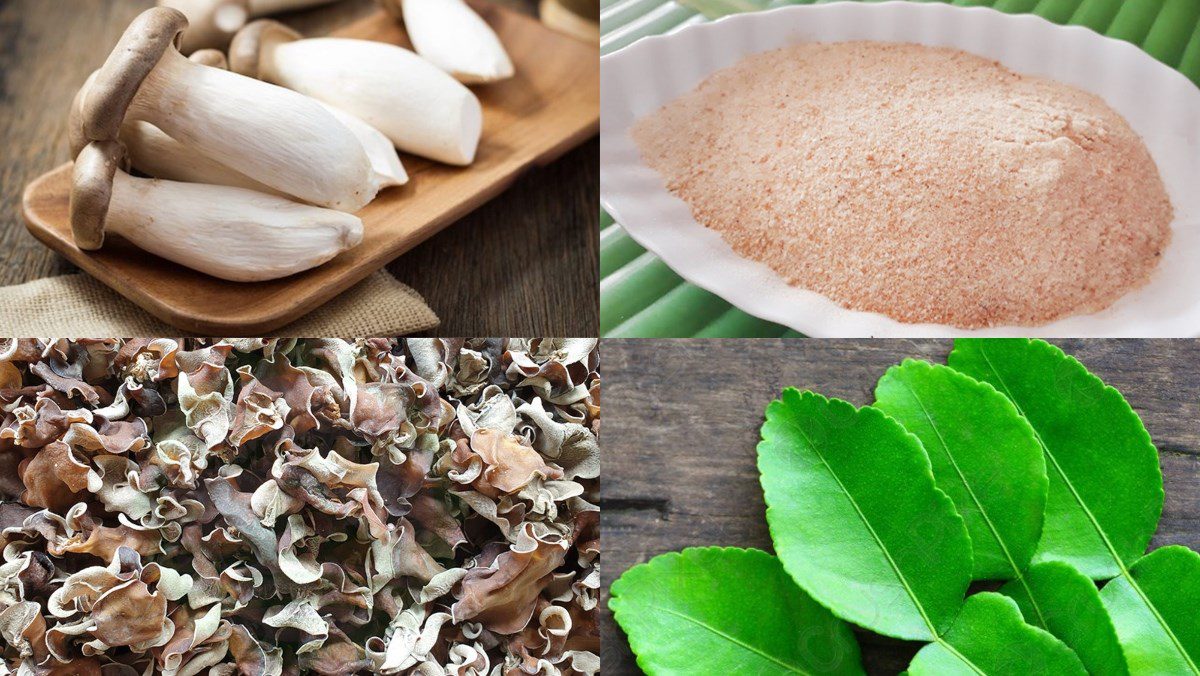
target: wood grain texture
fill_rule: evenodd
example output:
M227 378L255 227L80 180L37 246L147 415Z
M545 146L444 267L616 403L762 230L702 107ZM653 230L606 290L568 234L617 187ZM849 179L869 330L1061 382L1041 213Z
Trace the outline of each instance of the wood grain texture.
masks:
M446 221L462 220L387 266L398 277L421 292L444 321L439 333L594 335L598 329L597 291L597 189L598 141L592 141L552 165L522 175L498 173L497 189L477 195L478 203L494 195L503 184L513 188L468 216L461 209L447 215ZM153 2L149 0L6 0L0 3L0 137L6 149L0 160L0 284L11 284L70 271L71 266L35 241L21 226L20 203L23 187L41 173L68 159L64 112L83 78L100 63L129 21ZM346 0L324 8L283 16L284 21L309 34L322 34L375 12L374 0ZM492 0L496 4L528 14L534 13L534 0ZM289 294L267 289L260 300L269 305L294 303ZM200 297L211 293L204 284L188 284L189 293ZM326 284L312 298L328 297L337 291ZM391 256L376 256L378 266L391 261Z
M609 583L629 567L663 552L704 545L770 547L754 452L765 406L787 386L811 389L861 405L872 402L874 385L887 368L908 356L943 363L951 345L948 341L668 340L606 340L603 345L607 374L604 394L609 409L604 432L602 524L605 538L604 607ZM1200 341L1077 340L1056 342L1109 384L1121 391L1143 420L1159 450L1167 503L1151 547L1178 543L1200 550L1200 378ZM865 663L872 674L894 674L904 669L919 645L859 632ZM604 673L611 675L639 673L622 634L606 609L602 615Z

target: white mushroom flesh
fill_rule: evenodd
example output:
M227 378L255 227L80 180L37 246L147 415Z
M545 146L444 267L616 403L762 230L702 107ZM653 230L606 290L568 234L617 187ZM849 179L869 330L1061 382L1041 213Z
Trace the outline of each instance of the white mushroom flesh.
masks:
M114 178L112 195L106 221L108 231L120 234L147 251L177 263L223 279L240 282L262 281L285 277L320 265L362 242L363 222L351 214L310 206L274 196L237 188L137 178L118 171Z
M358 138L370 159L374 175L373 179L380 189L388 187L406 184L409 179L392 142L381 132L357 117L324 102L314 99L318 103L324 107L352 132Z
M495 32L477 13L462 0L402 0L402 11L406 29L417 53L462 82L472 84L491 82L512 77L514 73L513 63Z
M383 133L401 150L449 164L464 165L473 163L482 129L482 108L476 96L463 85L413 52L394 45L370 41L340 38L314 38L282 43L265 43L259 60L260 76L264 79L328 103L356 116Z
M351 212L359 210L373 199L378 188L373 185L371 161L357 137L323 107L299 93L219 69L193 63L171 48L144 81L131 106L127 118L148 121L184 145L274 189L313 204Z
M256 191L282 195L273 189L250 178L204 155L191 150L148 122L129 120L122 126L120 139L126 148L132 166L143 173L156 178L176 181L238 187Z

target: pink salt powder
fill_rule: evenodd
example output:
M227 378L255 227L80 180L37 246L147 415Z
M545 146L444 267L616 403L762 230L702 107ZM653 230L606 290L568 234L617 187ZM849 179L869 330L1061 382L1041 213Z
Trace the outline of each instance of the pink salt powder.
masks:
M1042 324L1068 315L1098 311L1147 281L1169 241L1173 209L1151 156L1125 120L1096 96L1050 80L1019 75L994 62L961 51L908 44L851 42L799 45L748 57L636 124L632 134L647 163L665 177L669 189L689 204L698 222L719 232L739 255L767 264L791 284L816 291L851 309L879 312L903 322L931 322L965 328Z

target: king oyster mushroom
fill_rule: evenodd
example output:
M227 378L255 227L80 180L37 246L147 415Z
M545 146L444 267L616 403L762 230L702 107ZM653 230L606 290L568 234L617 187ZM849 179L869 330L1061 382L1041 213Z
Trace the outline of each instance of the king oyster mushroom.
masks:
M125 146L132 167L152 177L179 181L239 187L274 194L283 194L278 191L258 182L206 156L192 151L148 122L127 119L121 128L120 139ZM370 158L373 172L372 183L380 189L407 183L408 177L390 141L380 132L353 116L317 101L357 136ZM194 52L188 59L207 66L227 69L226 57L222 52L212 49L204 49ZM72 136L79 136L79 130L72 128ZM78 112L72 114L72 119L78 119ZM79 106L79 97L76 97L75 106Z
M117 141L97 141L85 146L75 161L69 215L76 244L82 249L100 249L107 231L115 232L153 254L222 279L241 282L261 281L284 277L319 265L362 242L363 222L351 214L297 203L280 197L239 188L133 177L124 171L125 149Z
M402 19L417 53L462 82L472 84L492 82L509 78L515 74L511 59L493 29L464 0L381 0L384 7L392 14Z
M355 212L373 199L379 187L373 184L370 158L355 134L322 106L304 95L217 68L190 62L175 49L175 41L188 22L182 13L171 8L153 8L136 17L104 64L83 87L72 126L78 129L75 152L83 142L116 140L126 119L147 121L184 146L283 193L317 205Z
M383 133L401 150L453 165L467 165L473 162L482 130L482 106L469 89L416 54L399 46L372 41L342 38L304 38L289 28L269 19L250 23L235 36L230 48L229 65L237 73L266 80L323 101L356 116Z
M189 27L182 37L180 50L187 55L199 49L226 46L234 34L252 18L288 11L308 8L330 3L337 0L158 0L158 6L174 8L184 13L189 21Z
M128 160L132 167L151 177L178 181L237 187L283 196L280 192L245 176L206 156L190 150L148 122L126 119L120 130L119 140L125 147ZM80 105L85 86L74 99L68 131L73 154L78 154L78 149L85 147L87 142L78 123L81 118ZM203 48L193 53L188 59L203 65L226 68L226 59L221 51Z

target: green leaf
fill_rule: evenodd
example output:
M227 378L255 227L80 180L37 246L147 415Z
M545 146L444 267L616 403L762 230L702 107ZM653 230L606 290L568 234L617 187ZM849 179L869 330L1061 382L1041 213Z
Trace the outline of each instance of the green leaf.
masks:
M907 670L911 676L947 676L957 674L999 676L1030 676L1043 674L1050 676L1083 675L1087 673L1079 659L1066 645L1046 632L1025 623L1016 605L1011 599L996 593L982 592L967 599L957 620L940 642L928 645L918 652Z
M769 7L769 0L677 0L680 4L703 14L710 19L715 19L726 15L761 10Z
M937 486L951 498L966 523L973 547L974 579L1018 579L1033 557L1041 531L1047 491L1046 465L1033 430L1008 399L994 388L952 369L922 361L909 360L891 369L880 379L875 391L876 405L920 439L929 456Z
M709 547L661 555L629 569L611 585L609 606L618 624L625 630L640 667L648 674L697 674L725 673L786 674L862 674L858 646L848 626L810 598L787 576L778 560L764 551Z
M1023 584L1013 580L999 591L1015 600L1027 622L1045 629L1061 640L1076 653L1092 676L1124 676L1128 674L1125 658L1112 622L1093 581L1066 563L1058 562L1048 562L1034 565L1025 574Z
M1185 569L1184 554L1163 554L1168 563L1151 562L1142 572L1155 589L1142 589L1142 580L1129 569L1140 558L1156 527L1163 503L1163 490L1157 452L1139 418L1122 396L1056 347L1042 341L1016 340L959 340L949 357L950 366L993 384L1016 404L1038 435L1046 457L1050 486L1043 535L1033 561L1064 561L1094 579L1121 576L1106 586L1113 598L1101 591L1132 674L1157 673L1153 660L1179 668L1165 673L1200 673L1196 656L1195 605L1191 617L1181 617L1175 599L1196 597L1198 583L1176 581L1174 589L1166 588L1156 574L1160 568Z
M1200 673L1196 666L1200 663L1200 555L1183 546L1167 546L1155 550L1132 565L1128 577L1112 580L1099 593L1108 610L1133 674L1159 674Z
M904 639L931 640L949 628L963 601L973 563L967 529L947 495L936 488L927 456L918 439L876 408L856 409L846 402L790 388L768 406L757 457L767 510L766 515L777 554L791 577L814 598L838 616L879 633Z
M1033 562L1059 560L1070 564L1096 580L1114 577L1142 555L1156 527L1164 498L1157 453L1140 419L1117 390L1107 386L1072 357L1042 340L957 340L948 360L952 368L989 383L1011 399L1033 427L1042 445L1050 482L1043 533Z

